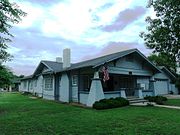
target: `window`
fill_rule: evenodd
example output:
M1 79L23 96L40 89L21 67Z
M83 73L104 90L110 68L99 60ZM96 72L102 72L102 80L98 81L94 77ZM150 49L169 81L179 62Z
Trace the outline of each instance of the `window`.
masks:
M53 87L53 78L51 77L46 77L45 79L44 77L45 83L45 89L52 89Z
M89 91L90 90L91 80L91 79L93 76L88 75L84 75L82 76L83 82L83 90L85 91Z
M78 76L77 75L73 75L72 78L72 84L73 86L77 86L78 80Z

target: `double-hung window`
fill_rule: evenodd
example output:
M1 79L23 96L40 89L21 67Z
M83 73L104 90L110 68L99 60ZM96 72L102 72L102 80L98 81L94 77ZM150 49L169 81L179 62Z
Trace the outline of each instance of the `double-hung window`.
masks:
M44 78L45 84L45 89L52 89L53 87L53 78L51 77L46 77Z
M77 86L78 84L78 76L77 75L73 75L72 78L72 86Z

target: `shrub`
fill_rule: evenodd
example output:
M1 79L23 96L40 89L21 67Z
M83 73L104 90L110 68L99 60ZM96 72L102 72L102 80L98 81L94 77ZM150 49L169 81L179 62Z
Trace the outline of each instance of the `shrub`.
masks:
M99 101L97 101L93 104L93 108L98 109L96 110L106 109L115 108L129 105L129 101L124 98L119 97L117 98L103 99Z
M147 96L143 98L147 100L150 102L154 102L161 105L165 103L162 102L167 101L167 98L162 96Z

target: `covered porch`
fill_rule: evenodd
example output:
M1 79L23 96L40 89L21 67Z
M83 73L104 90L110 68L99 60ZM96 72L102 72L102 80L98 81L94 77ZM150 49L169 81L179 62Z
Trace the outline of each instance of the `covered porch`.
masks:
M143 98L143 90L148 89L149 89L149 77L145 77L134 75L115 74L110 73L109 76L110 79L109 80L105 82L102 80L103 76L104 75L100 72L95 72L94 75L95 76L91 78L90 77L88 82L90 82L89 85L86 90L81 89L79 92L80 103L87 104L85 105L91 106L95 101L106 98L112 98L121 97L128 98L130 97ZM84 83L85 83L86 80L80 80Z
M141 99L141 95L138 94L140 94L139 91L142 90L140 86L137 82L137 80L138 76L131 75L115 74L109 74L109 80L105 81L107 82L101 81L105 98L118 97L125 97L123 98L132 97L140 97Z

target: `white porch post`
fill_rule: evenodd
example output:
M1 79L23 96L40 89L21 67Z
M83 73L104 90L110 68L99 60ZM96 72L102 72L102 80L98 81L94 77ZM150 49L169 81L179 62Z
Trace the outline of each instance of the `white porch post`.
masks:
M153 76L150 78L151 88L153 91L153 96L156 96L155 84L155 80Z
M142 89L140 88L136 90L135 91L135 96L137 96L139 98L143 98L143 96Z
M90 107L92 107L93 103L96 101L98 101L105 98L104 96L103 87L102 89L101 78L100 80L99 75L98 71L94 73L94 79L93 77L92 81L89 94L88 96L87 103L86 105Z
M126 96L125 89L121 89L120 92L121 97L126 98L128 98Z

